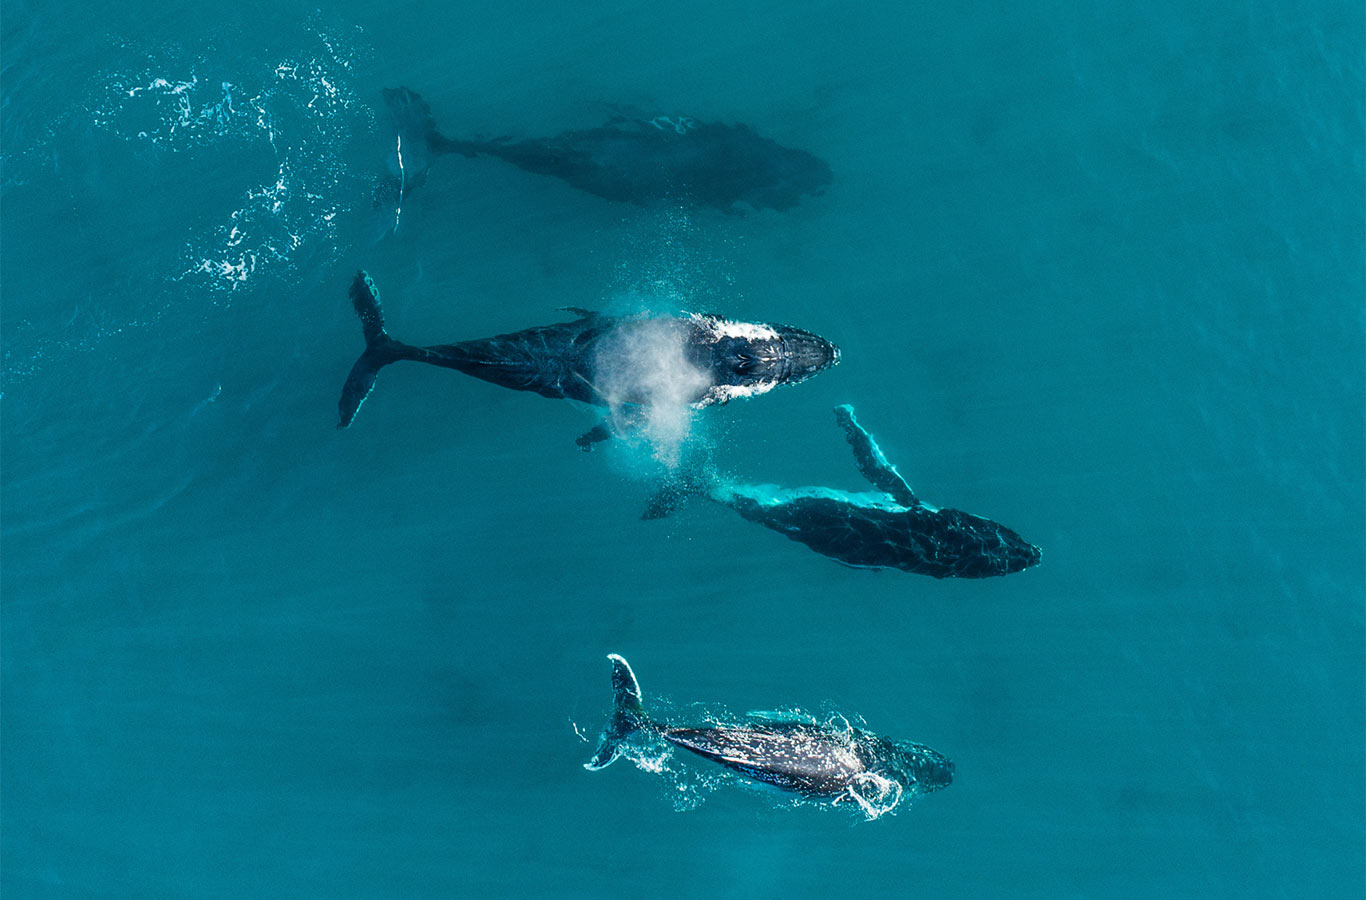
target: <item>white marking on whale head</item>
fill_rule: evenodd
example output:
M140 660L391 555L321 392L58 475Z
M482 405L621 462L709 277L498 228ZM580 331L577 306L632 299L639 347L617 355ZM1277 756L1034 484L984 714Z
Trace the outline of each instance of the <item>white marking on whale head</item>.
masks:
M729 337L753 341L777 341L780 337L776 330L767 324L736 321L692 312L689 317L696 323L707 329L711 342Z
M765 381L744 385L716 385L711 387L704 398L696 404L699 408L719 403L724 404L736 399L744 399L766 393L778 385L778 381Z

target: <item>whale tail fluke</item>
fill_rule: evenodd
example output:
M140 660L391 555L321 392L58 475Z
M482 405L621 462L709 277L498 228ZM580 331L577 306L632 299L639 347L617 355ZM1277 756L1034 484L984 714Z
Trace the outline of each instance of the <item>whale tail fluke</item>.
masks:
M384 89L384 99L391 120L398 133L410 147L423 146L432 154L458 153L468 157L476 156L482 146L479 142L448 139L438 132L429 105L421 95L405 87Z
M403 357L404 345L388 336L385 327L377 289L366 272L362 271L357 274L350 289L352 303L361 322L366 348L352 368L343 387L339 405L340 418L338 428L344 428L350 425L361 405L373 390L380 368Z
M613 711L602 732L594 756L583 766L589 770L603 769L619 756L625 740L648 724L648 718L643 707L639 685L627 661L619 654L610 654L608 658L612 664Z

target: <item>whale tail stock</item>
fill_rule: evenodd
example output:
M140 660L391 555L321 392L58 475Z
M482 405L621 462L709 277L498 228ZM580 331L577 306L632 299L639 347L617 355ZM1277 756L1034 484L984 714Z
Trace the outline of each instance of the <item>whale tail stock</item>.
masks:
M608 654L612 667L613 709L611 715L600 736L597 747L592 757L584 766L588 770L602 769L614 761L620 753L625 740L637 731L647 726L649 721L643 707L639 685L627 661L619 654Z
M377 288L366 272L359 271L350 287L350 299L361 322L366 348L352 368L343 387L339 405L339 429L350 425L361 405L373 390L379 370L386 365L406 357L407 346L389 336L385 330Z

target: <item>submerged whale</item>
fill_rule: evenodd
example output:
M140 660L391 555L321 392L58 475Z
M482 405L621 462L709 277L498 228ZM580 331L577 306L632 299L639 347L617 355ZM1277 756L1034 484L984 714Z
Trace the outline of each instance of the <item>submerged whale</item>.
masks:
M744 518L778 532L850 567L891 568L941 578L978 578L1011 574L1040 563L1041 550L1004 525L960 510L934 507L920 500L855 417L852 406L844 405L835 408L836 419L852 448L859 471L879 492L854 494L823 487L784 489L769 485L739 484L693 474L665 488L651 500L643 518L666 517L687 494L705 492L715 501L732 508Z
M840 726L751 714L750 721L728 724L685 725L654 720L645 710L639 685L626 659L611 653L613 709L591 759L583 765L590 770L603 769L625 752L634 738L656 737L751 781L809 798L837 803L855 801L871 818L890 810L904 796L935 791L950 785L955 766L945 756L922 744L887 739L839 720Z
M636 410L666 400L698 408L764 393L779 385L799 383L839 362L839 348L817 335L790 326L737 322L705 313L674 317L615 317L580 309L567 310L580 316L574 320L481 339L423 347L408 345L390 337L385 329L378 292L371 278L362 270L353 281L349 294L361 323L366 347L345 380L339 404L339 428L348 427L371 390L382 367L405 359L456 370L504 387L616 409ZM584 449L612 435L609 419L578 440Z
M434 157L450 154L496 157L528 172L555 177L579 189L611 201L645 204L665 200L714 208L737 215L745 208L787 210L797 205L805 195L821 194L833 179L827 162L803 150L787 147L762 136L748 126L698 121L687 117L640 120L618 117L597 128L567 131L549 138L460 140L445 137L437 130L427 102L413 91L402 87L384 90L384 99L397 140L391 164L402 194L423 181Z

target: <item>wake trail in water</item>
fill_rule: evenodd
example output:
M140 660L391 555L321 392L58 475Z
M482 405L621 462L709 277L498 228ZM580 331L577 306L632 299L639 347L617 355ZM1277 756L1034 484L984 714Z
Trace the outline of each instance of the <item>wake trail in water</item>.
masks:
M178 263L161 263L164 241L147 245L151 265L128 259L128 270L142 273L142 284L130 284L126 295L100 298L101 304L118 312L85 309L82 322L58 328L55 323L9 322L2 372L7 385L33 374L53 359L92 349L122 332L154 325L174 310L199 313L230 305L235 295L266 280L287 284L296 280L301 259L311 266L335 261L347 252L340 225L350 211L367 206L369 172L351 172L344 155L357 138L374 130L375 112L362 102L355 67L369 53L353 31L337 32L313 23L291 42L296 49L271 54L164 46L149 50L124 42L117 51L137 61L112 67L97 77L84 98L56 118L35 145L6 155L4 189L55 187L82 175L62 166L76 146L86 147L92 169L116 159L115 144L128 145L149 168L148 177L203 182L202 196L189 196L162 216L166 232L184 242Z

